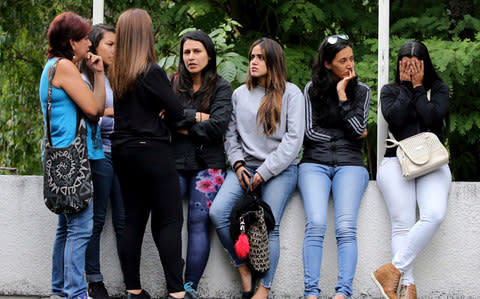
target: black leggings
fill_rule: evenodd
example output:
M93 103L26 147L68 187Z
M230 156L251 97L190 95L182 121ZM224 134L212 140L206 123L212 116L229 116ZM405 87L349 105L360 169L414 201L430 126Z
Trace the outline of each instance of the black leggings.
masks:
M181 253L182 246L181 233L183 221L183 212L178 177L175 167L175 162L171 145L164 142L147 140L137 140L112 148L114 166L119 178L125 209L125 227L120 242L120 260L125 284L127 289L141 289L140 276L141 249L146 225L151 212L151 229L154 240L159 253L167 284L168 293L183 291L183 285L182 272L183 268Z

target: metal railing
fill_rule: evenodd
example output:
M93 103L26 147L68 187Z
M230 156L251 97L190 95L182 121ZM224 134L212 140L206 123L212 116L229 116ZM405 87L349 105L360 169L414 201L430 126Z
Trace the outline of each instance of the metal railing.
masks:
M9 174L13 175L17 175L18 173L18 172L17 168L8 167L0 166L0 171L8 171L9 173Z

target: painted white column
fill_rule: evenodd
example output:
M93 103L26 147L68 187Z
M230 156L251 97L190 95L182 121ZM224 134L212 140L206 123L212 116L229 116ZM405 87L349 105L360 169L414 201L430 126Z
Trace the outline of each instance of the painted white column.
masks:
M93 14L92 21L94 25L96 24L103 23L104 21L104 0L93 0Z
M381 112L380 93L383 86L389 82L389 11L390 13L389 4L390 4L389 0L379 0L379 12L378 16L379 20L378 31L378 86L377 97L378 101L377 122L377 168L384 155L385 151L384 141L387 135L388 127L386 122Z

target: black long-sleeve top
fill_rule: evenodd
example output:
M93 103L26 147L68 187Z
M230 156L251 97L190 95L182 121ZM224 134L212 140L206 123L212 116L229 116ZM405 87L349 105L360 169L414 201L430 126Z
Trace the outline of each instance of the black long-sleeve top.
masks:
M442 143L444 137L442 132L443 124L443 120L447 115L449 107L449 88L444 82L437 80L432 83L430 101L427 97L427 91L422 85L414 88L411 82L407 81L403 81L399 84L390 84L386 85L382 88L380 97L382 113L389 126L389 130L397 140L402 140L422 132L430 131L436 134ZM396 148L388 148L385 153L385 157L396 157Z
M371 96L369 87L359 80L354 89L353 96L345 101L340 101L335 88L332 88L328 91L331 98L338 103L337 109L331 111L327 121L322 124L318 114L319 109L327 109L324 106L310 99L308 91L312 83L310 82L306 85L305 90L306 128L305 132L303 157L301 162L319 163L334 167L350 165L357 166L364 166L361 150L362 140L358 139L363 133L366 128L369 110L369 105Z
M201 101L201 95L197 95L192 98L186 94L179 94L179 99L184 108L184 114L185 118L181 121L175 124L176 128L188 129L188 135L181 134L175 131L173 135L173 142L176 160L176 166L178 170L200 170L210 168L226 168L226 162L223 143L223 138L231 116L232 108L232 89L230 83L220 76L217 81L215 89L209 101L208 111L206 113L210 114L209 119L201 122L196 123L195 116Z
M133 89L128 92L124 98L115 99L114 103L115 119L114 132L112 135L112 146L117 146L125 142L132 140L144 139L171 142L171 133L166 120L173 122L183 119L183 107L179 102L163 69L155 63L149 63L146 71L137 78ZM165 119L162 119L159 114L165 108Z

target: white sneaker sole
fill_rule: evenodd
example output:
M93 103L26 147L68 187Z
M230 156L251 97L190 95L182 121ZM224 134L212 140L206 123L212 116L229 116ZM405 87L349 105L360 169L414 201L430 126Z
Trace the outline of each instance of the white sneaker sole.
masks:
M373 273L371 273L371 277L374 282L380 291L382 295L385 299L391 299L385 292L383 287L380 283L376 278L373 271ZM399 285L401 284L402 278L403 275L401 275L399 279ZM397 285L397 298L398 296L398 292L399 288Z

